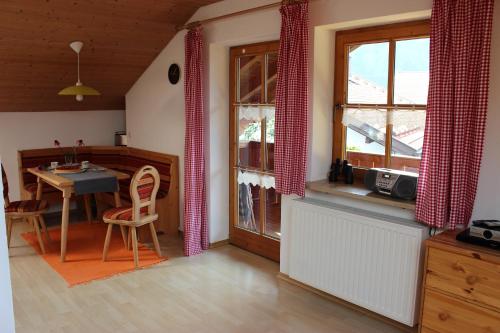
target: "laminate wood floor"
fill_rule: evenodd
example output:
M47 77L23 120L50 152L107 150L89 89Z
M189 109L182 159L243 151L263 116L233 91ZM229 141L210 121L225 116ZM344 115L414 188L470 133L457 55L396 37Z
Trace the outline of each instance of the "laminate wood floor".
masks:
M276 279L280 266L273 262L229 245L207 251L201 255L188 258L182 256L182 242L176 238L160 237L162 251L171 259L154 267L70 288L18 235L29 228L23 223L15 225L10 253L16 325L17 333L30 332L82 332L89 333L112 332L190 332L272 332L387 333L400 332L398 329L332 302L300 288Z

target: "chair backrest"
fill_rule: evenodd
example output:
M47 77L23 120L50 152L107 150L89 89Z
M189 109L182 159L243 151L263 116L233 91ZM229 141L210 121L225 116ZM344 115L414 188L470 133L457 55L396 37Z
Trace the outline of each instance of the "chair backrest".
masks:
M8 205L9 203L9 197L8 192L9 194L9 189L7 177L4 169L3 164L0 164L1 171L2 175L3 193L4 201L4 205Z
M137 170L132 179L130 187L130 195L133 207L133 220L137 221L146 217L156 214L155 206L156 198L160 184L160 176L158 170L152 166L146 165ZM147 215L141 217L141 213Z

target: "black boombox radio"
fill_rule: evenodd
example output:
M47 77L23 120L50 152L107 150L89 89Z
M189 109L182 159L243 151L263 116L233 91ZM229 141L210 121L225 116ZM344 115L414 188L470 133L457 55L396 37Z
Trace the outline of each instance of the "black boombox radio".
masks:
M381 168L373 168L368 170L365 176L364 182L367 188L375 192L391 196L398 199L412 200L416 198L418 177L417 173Z

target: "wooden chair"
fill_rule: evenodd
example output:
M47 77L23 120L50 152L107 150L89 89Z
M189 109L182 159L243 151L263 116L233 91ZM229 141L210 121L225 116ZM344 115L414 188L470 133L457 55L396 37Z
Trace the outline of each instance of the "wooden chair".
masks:
M158 217L155 206L156 198L160 184L160 177L157 169L151 166L144 166L135 173L131 181L130 190L130 195L132 202L132 206L115 208L110 209L104 212L103 217L104 222L108 223L108 227L103 252L103 261L106 261L113 225L125 226L129 228L129 237L131 234L135 268L138 268L139 260L138 255L137 228L144 225L149 224L150 230L156 252L161 257L161 252L154 224Z
M41 228L46 235L48 241L50 242L50 236L47 229L42 214L48 209L48 203L43 200L27 200L10 202L8 192L9 194L9 189L7 177L3 167L3 164L1 166L3 189L4 204L7 226L7 233L8 245L10 248L10 242L13 224L15 220L22 220L32 224L36 233L42 253L45 254L45 248L40 229Z

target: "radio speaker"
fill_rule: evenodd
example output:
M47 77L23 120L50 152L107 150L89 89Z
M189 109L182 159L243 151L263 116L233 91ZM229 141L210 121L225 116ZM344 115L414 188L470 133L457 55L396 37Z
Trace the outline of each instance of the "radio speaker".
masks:
M407 178L403 176L400 176L393 189L390 194L395 197L404 199L408 200L412 200L416 198L417 186L417 184L413 178Z
M376 184L377 176L377 172L373 169L369 169L371 170L368 170L365 176L364 182L366 187L370 190L375 192L377 191Z

